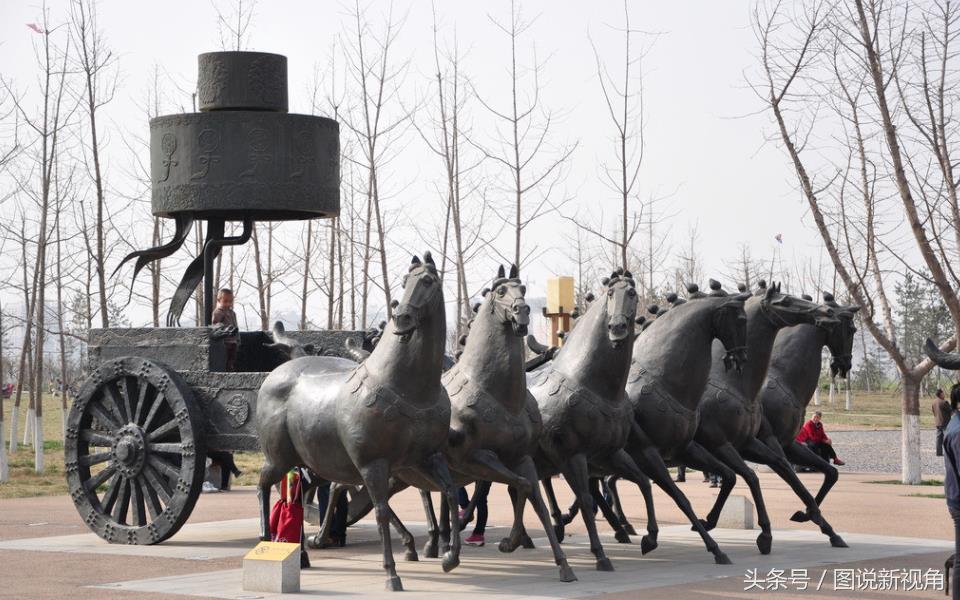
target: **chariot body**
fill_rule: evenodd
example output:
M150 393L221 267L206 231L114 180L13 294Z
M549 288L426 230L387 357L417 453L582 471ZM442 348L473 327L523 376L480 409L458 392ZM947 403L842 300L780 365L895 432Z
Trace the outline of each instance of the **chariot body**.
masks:
M258 220L278 221L336 217L339 213L339 127L336 121L318 116L287 114L287 64L284 56L255 52L217 52L200 55L197 97L200 112L156 117L150 121L151 145L152 213L175 221L173 239L157 247L130 253L120 265L135 259L134 276L149 263L169 256L182 246L194 223L206 223L203 251L189 264L172 299L165 328L95 329L89 335L89 372L68 415L65 445L65 464L70 493L83 521L102 538L112 543L155 544L173 536L189 517L201 490L208 451L259 450L256 417L257 392L268 373L290 356L278 350L269 332L241 332L235 369L227 373L223 328L211 327L215 261L223 246L245 244ZM296 345L313 347L313 352L345 357L347 340L357 348L364 346L363 332L302 331L285 334ZM179 328L180 314L202 283L203 327ZM242 223L240 235L226 236L229 222Z

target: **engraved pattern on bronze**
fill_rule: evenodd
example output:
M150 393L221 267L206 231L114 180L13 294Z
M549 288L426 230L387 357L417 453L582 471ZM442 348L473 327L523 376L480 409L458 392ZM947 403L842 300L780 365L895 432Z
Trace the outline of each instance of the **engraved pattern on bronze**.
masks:
M157 183L166 181L169 177L171 167L177 166L178 162L172 158L177 148L177 140L175 135L171 133L166 133L162 135L161 144L161 151L163 155L161 159L160 165L163 170L163 175L157 179Z
M200 170L192 175L191 180L202 179L206 177L210 169L211 165L220 161L220 155L215 154L220 144L220 133L210 127L201 131L198 137L198 148L200 153L197 159L200 165Z

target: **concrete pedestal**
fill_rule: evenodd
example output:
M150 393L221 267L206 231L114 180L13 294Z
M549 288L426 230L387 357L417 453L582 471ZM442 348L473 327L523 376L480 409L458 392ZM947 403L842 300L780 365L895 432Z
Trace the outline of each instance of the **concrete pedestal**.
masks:
M740 495L730 495L719 516L717 526L721 528L738 529L754 529L754 506L751 501L744 496Z
M292 543L270 542L261 542L243 558L243 590L250 591L281 593L300 592L300 545Z

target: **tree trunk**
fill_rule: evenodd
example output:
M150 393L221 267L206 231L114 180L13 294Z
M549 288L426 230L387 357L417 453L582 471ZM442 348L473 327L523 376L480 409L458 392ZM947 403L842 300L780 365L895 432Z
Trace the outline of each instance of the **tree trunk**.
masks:
M304 262L304 271L302 280L301 301L301 307L300 330L307 330L307 312L308 284L311 268L312 239L313 235L312 224L312 219L307 221L307 225Z
M3 319L2 306L0 306L0 482L6 482L9 478L8 463L8 453L5 444L4 409L4 399L2 393L5 383L4 379L3 360L4 353L3 350Z
M330 236L328 268L328 297L327 308L328 312L327 325L328 330L334 329L334 312L335 290L336 290L335 281L336 251L336 236L337 226L336 219L331 219L329 224L330 226Z
M902 404L901 456L902 478L902 483L915 485L920 484L922 475L921 466L919 401L919 379L909 375L903 375L901 382L902 386L901 396Z
M252 237L254 252L255 271L257 282L257 289L261 326L261 330L265 331L269 329L269 316L267 309L263 274L259 241L257 224L254 223Z

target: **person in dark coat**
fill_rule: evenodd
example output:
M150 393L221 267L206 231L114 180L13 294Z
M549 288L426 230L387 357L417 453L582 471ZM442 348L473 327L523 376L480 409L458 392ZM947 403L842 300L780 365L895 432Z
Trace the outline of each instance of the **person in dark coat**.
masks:
M806 444L810 449L825 460L832 460L837 466L846 464L838 457L836 452L832 445L832 441L826 434L821 420L823 415L820 411L816 411L811 419L804 424L795 439L798 442Z
M226 328L232 333L223 339L226 356L226 371L236 371L237 356L240 342L237 317L233 309L234 303L233 291L228 288L223 288L218 291L217 298L217 305L212 315L212 324Z
M946 400L943 389L937 389L932 407L932 411L935 417L936 433L936 456L943 456L943 442L945 429L951 418L952 412L951 403ZM960 394L958 394L957 402L960 402ZM954 395L952 390L951 395L951 402Z
M955 532L955 548L952 579L952 599L960 600L960 470L960 414L956 411L960 400L955 401L951 399L952 415L946 427L943 447L945 468L944 493L949 513L954 523Z

